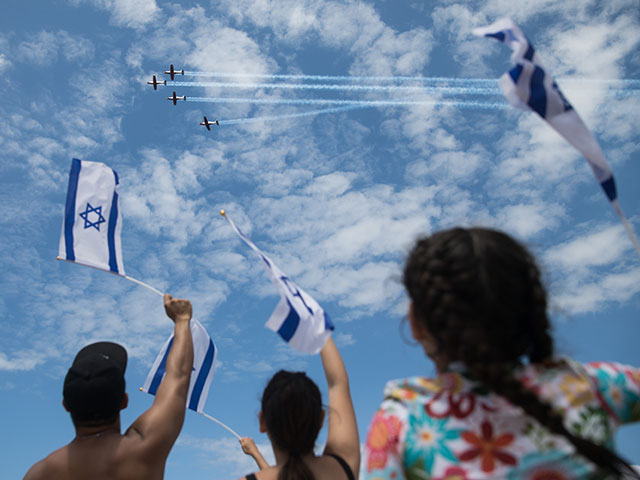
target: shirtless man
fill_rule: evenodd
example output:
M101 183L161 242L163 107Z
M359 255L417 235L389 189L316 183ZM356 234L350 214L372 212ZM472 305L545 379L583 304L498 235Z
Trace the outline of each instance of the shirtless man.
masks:
M118 344L107 342L101 342L87 346L78 353L65 379L63 394L63 405L70 413L76 432L75 438L67 445L57 450L30 468L23 480L108 480L154 480L163 478L166 459L181 430L184 421L187 397L193 363L193 348L190 324L192 309L189 300L175 299L167 294L163 297L166 314L175 322L174 339L166 364L166 374L156 393L153 405L121 435L120 411L128 405L128 396L125 392L124 376L127 360L126 351Z

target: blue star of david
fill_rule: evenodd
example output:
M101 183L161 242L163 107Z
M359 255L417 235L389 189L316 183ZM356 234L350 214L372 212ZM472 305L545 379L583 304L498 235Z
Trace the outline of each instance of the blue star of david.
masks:
M80 212L79 215L84 221L84 229L88 228L93 227L100 232L100 224L106 222L106 221L102 214L102 206L94 207L88 202L86 208L84 212ZM97 220L92 222L89 217L89 214L93 212L98 216Z

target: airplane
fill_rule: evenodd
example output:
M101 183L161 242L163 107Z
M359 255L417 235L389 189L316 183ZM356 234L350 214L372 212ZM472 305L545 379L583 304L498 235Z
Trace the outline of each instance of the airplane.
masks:
M154 90L157 90L157 87L159 84L166 85L166 80L158 81L155 74L154 76L153 74L153 79L152 81L148 81L147 84L152 85L153 85Z
M184 75L184 69L180 70L175 70L173 64L171 64L169 70L164 72L164 74L170 75L171 80L173 81L176 74L179 74Z
M176 92L174 91L173 90L173 94L171 97L167 97L167 99L173 101L173 104L176 105L178 100L182 100L186 101L186 95L184 96L176 96Z
M216 120L212 122L209 121L205 115L204 117L204 121L199 124L202 125L206 127L210 132L211 128L210 125L215 125L219 126L219 122L220 121Z

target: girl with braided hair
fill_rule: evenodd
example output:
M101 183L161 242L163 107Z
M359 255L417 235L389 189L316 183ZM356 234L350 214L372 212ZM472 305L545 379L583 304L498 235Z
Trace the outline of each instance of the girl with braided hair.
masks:
M278 371L269 381L262 395L261 410L259 414L260 431L267 434L272 445L276 461L276 466L269 466L249 439L241 439L243 450L254 458L261 470L240 480L355 480L360 464L360 447L356 420L351 397L347 373L341 357L333 340L330 336L320 353L328 386L329 406L327 441L322 455L314 455L315 443L325 417L320 391L315 383L303 372Z
M365 447L364 471L366 479L453 480L494 478L533 480L640 478L627 463L612 450L614 429L620 424L640 420L640 370L613 363L579 364L567 358L555 357L548 316L546 295L535 260L524 247L504 233L482 228L453 228L419 240L408 257L404 271L404 284L410 298L409 318L412 334L436 365L438 376L434 379L415 377L389 382L385 389L385 399L372 421Z

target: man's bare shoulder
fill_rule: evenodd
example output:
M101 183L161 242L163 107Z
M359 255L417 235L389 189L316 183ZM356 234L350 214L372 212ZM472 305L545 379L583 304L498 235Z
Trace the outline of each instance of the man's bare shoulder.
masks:
M64 446L49 455L32 466L26 474L23 480L33 480L48 479L53 480L66 478L62 474L66 469L67 464L66 460L67 458L66 452L69 446Z

